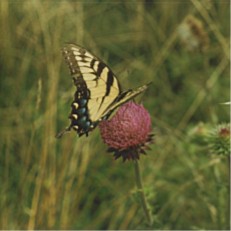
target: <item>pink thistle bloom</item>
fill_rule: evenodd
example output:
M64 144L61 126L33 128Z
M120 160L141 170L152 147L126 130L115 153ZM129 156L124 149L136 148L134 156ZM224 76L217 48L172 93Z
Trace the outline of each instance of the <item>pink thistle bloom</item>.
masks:
M101 136L103 140L109 147L108 151L114 152L115 159L122 157L124 161L127 159L139 159L139 154L145 154L145 149L148 149L148 144L152 142L153 134L151 134L151 120L150 116L148 112L142 105L136 104L131 101L121 106L114 116L109 120L102 121L99 125Z

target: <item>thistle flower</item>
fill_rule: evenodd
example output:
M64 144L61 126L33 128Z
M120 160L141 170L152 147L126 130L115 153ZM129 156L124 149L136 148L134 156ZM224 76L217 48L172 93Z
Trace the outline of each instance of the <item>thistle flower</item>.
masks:
M145 154L145 150L150 148L147 145L153 141L153 134L151 134L151 120L150 116L148 112L142 105L136 104L132 102L128 102L120 107L116 114L110 120L102 121L99 126L102 139L109 147L108 152L114 152L115 159L122 157L124 161L128 159L139 159L139 154Z
M230 155L230 124L220 124L222 125L218 125L211 133L208 137L208 144L211 151L211 152L219 155L223 155L227 156Z

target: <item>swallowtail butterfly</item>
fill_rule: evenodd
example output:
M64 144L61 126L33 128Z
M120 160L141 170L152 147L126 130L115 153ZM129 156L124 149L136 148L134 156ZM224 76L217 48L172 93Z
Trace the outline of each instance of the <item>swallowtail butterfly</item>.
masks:
M74 99L71 105L71 113L69 117L71 123L66 129L56 135L58 139L66 132L72 129L76 131L79 136L86 134L86 135L95 128L100 121L107 119L114 110L121 105L130 100L148 88L148 84L142 86L137 89L122 91L117 78L107 65L97 57L85 49L77 45L71 44L67 44L62 51L67 64L68 64L73 81L76 87L76 91L74 95Z

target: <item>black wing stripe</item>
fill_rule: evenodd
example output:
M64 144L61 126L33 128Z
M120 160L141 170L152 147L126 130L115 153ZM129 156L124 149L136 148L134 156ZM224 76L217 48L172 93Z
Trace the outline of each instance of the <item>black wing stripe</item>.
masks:
M90 63L90 66L93 70L94 65L96 60L94 59L92 59Z
M107 76L106 91L105 95L108 96L109 94L114 81L113 73L109 70Z
M98 67L96 73L96 74L99 78L103 70L106 66L104 63L100 62L99 61Z
M102 106L106 97L110 94L110 91L114 81L113 73L108 69L106 85L106 91L105 95L102 99L99 107L98 109L99 111Z

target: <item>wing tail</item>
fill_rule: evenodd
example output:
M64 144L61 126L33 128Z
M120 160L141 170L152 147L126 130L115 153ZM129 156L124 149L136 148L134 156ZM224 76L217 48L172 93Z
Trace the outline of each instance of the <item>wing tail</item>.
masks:
M56 135L55 137L58 139L62 137L65 133L70 132L71 128L71 126L70 126L68 127L67 127L57 134Z

